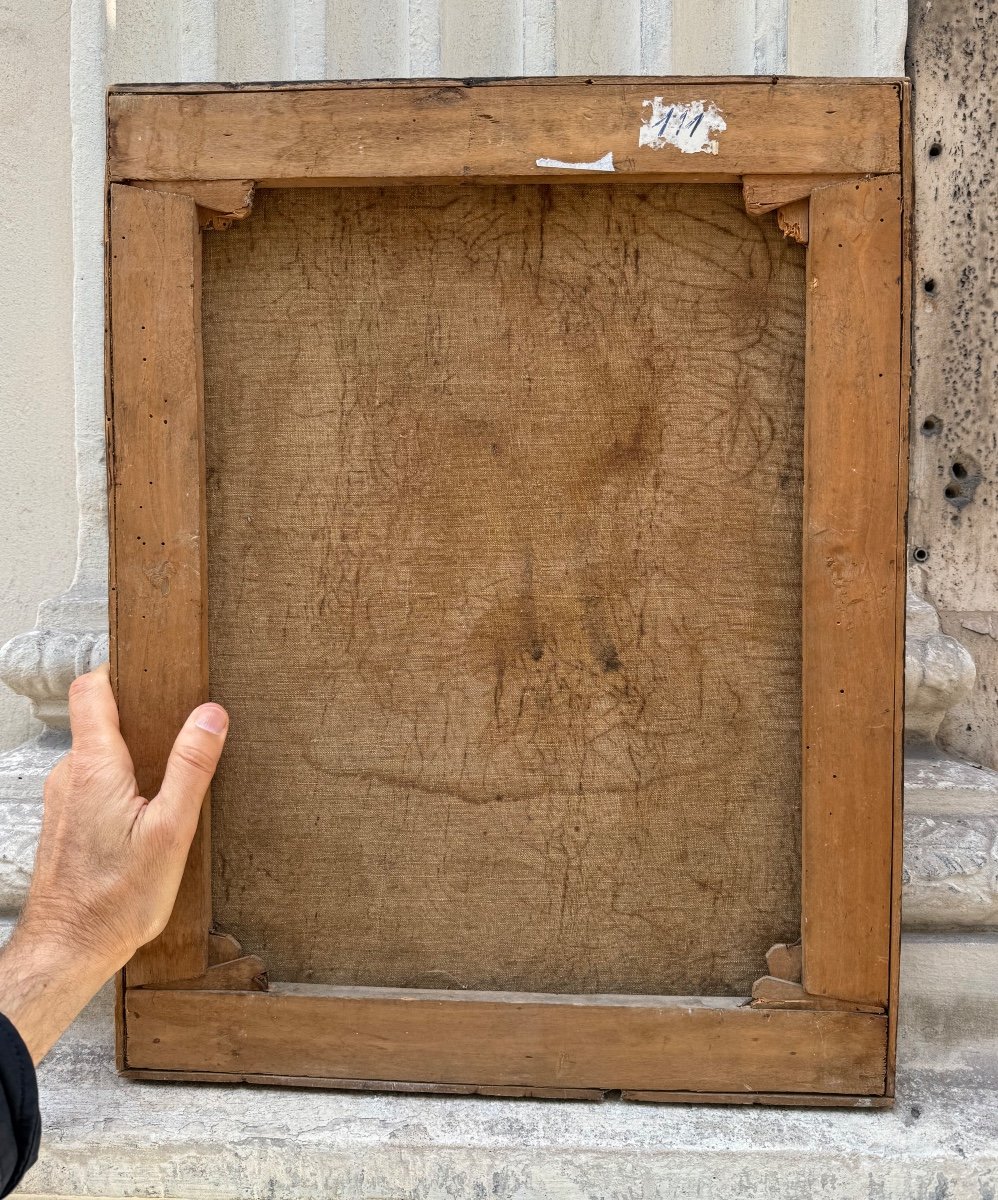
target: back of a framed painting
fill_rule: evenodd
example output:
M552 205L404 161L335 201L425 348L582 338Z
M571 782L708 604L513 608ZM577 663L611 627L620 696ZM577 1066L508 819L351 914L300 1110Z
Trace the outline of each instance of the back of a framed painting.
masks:
M109 388L112 676L140 790L155 796L176 725L209 696L230 710L230 734L166 929L126 965L119 994L119 1067L132 1077L587 1099L885 1105L893 1098L899 927L906 390L906 86L892 81L555 79L121 87L109 96Z
M249 219L203 240L210 693L232 712L232 740L212 793L214 921L267 963L272 979L326 984L565 993L747 995L771 945L800 937L801 539L805 249L779 232L774 215L748 217L737 185L563 185L262 190Z

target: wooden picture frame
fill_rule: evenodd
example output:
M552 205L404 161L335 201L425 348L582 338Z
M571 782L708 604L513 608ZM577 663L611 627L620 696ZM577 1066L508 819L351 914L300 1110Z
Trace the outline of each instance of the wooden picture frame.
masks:
M632 1100L883 1106L891 1104L897 1011L907 414L907 216L910 192L906 82L896 80L553 78L513 80L114 87L108 96L108 437L111 510L111 662L121 721L143 795L155 794L175 731L193 707L207 699L206 501L199 294L202 228L223 228L251 212L255 188L430 182L738 182L750 214L777 210L782 231L807 245L803 573L802 946L774 946L750 998L726 1000L657 996L565 996L267 984L265 965L212 927L208 800L170 923L121 973L118 1009L118 1067L130 1077L595 1099L611 1089ZM653 100L666 138L638 143ZM697 114L722 113L724 130L707 144ZM405 138L384 139L383 130L405 128Z

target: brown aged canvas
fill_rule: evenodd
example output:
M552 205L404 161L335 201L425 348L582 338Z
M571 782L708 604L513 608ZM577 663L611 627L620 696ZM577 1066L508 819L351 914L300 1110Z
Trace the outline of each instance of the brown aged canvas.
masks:
M773 217L749 219L736 186L612 185L264 190L247 221L205 238L203 295L208 485L211 694L232 712L232 737L213 792L214 911L217 924L267 961L272 978L327 983L593 993L741 994L763 970L765 949L799 934L800 634L804 249L780 237Z

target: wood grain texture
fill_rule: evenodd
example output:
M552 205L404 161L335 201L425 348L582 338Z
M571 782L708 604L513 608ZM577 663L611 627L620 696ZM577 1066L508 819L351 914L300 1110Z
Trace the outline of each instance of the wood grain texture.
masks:
M230 993L192 993L135 989L127 992L128 1068L365 1079L573 1088L742 1092L826 1092L860 1095L883 1095L887 1029L885 1017L855 1013L774 1011L699 1005L653 998L494 996L396 991L382 998L375 989L353 989L346 994Z
M885 1006L888 998L892 905L892 866L897 782L895 777L897 732L900 578L899 484L904 478L899 420L902 248L900 176L821 187L811 193L811 236L808 252L808 339L805 456L804 604L803 981L807 993Z
M753 215L760 215L808 197L815 187L847 180L847 176L812 174L798 175L761 174L757 175L746 174L741 179L746 211Z
M811 174L893 172L899 170L897 85L893 82L697 81L693 85L668 78L635 82L608 80L488 86L443 82L432 88L410 85L244 91L120 92L109 95L109 169L112 180L252 178L265 185L300 180L332 183L441 178L525 180L549 178L558 172L536 166L537 158L590 162L612 152L617 172L649 179L697 174L727 178L747 173ZM669 104L707 100L721 109L728 127L717 136L717 153L685 153L673 146L639 146L639 132L655 96Z
M541 75L527 78L515 77L474 78L470 79L438 77L375 78L332 80L303 80L236 82L193 82L121 83L108 87L108 95L203 95L221 93L231 94L344 90L379 90L387 88L437 89L442 85L481 88L563 87L567 84L593 86L597 84L637 85L663 78L676 85L737 84L771 86L790 83L805 87L865 84L884 85L900 90L906 80L895 77L873 78L869 76L784 76L775 80L755 74L712 76L681 74L665 76L650 73L604 77L589 75Z
M115 997L114 1008L115 1060L115 1067L120 1074L126 1070L126 1055L127 1033L125 1017L125 973L123 969L117 973L114 979L114 993Z
M787 1008L868 1012L880 1013L884 1011L882 1006L861 1003L822 996L816 996L806 992L800 983L774 976L764 976L754 982L752 989L752 1007Z
M191 710L207 697L202 395L200 331L200 243L195 202L189 197L117 185L111 188L109 246L111 296L110 485L113 546L111 597L112 660L122 733L132 755L140 793L148 797L157 793L174 737ZM210 921L208 877L208 820L203 812L171 921L159 939L139 950L127 968L128 985L196 977L207 967L205 939Z
M133 1080L184 1084L199 1083L210 1085L243 1084L357 1091L373 1091L398 1094L430 1094L566 1100L598 1103L607 1098L607 1089L580 1089L570 1088L405 1082L390 1080L356 1080L301 1076L255 1075L232 1073L120 1068L119 1072L126 1078ZM744 1106L885 1109L893 1107L893 1097L810 1093L737 1093L622 1089L619 1093L621 1099L629 1102L667 1104L700 1104Z
M230 962L243 956L242 948L238 942L232 935L219 933L213 930L209 935L207 945L208 966L211 967Z
M246 217L252 208L255 185L251 180L174 180L170 181L135 181L133 186L190 196L198 206L200 227L221 230L229 227L232 221Z
M204 974L195 979L173 981L156 985L165 988L179 988L194 991L229 990L243 990L264 991L268 990L268 976L265 964L256 956L244 956L209 966Z
M737 187L562 187L503 187L263 192L248 223L206 243L204 297L213 696L232 712L231 738L213 790L215 918L279 978L345 984L663 994L746 994L773 942L799 936L800 541L802 476L804 251L780 238L774 220L746 217Z

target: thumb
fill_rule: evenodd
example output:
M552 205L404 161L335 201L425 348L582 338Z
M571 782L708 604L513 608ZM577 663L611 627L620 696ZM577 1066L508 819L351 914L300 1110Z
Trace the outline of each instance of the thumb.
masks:
M228 728L228 715L220 705L210 703L202 705L191 713L175 741L168 760L161 788L152 806L169 810L169 814L182 826L188 826L193 834L200 809L218 763L225 741Z

